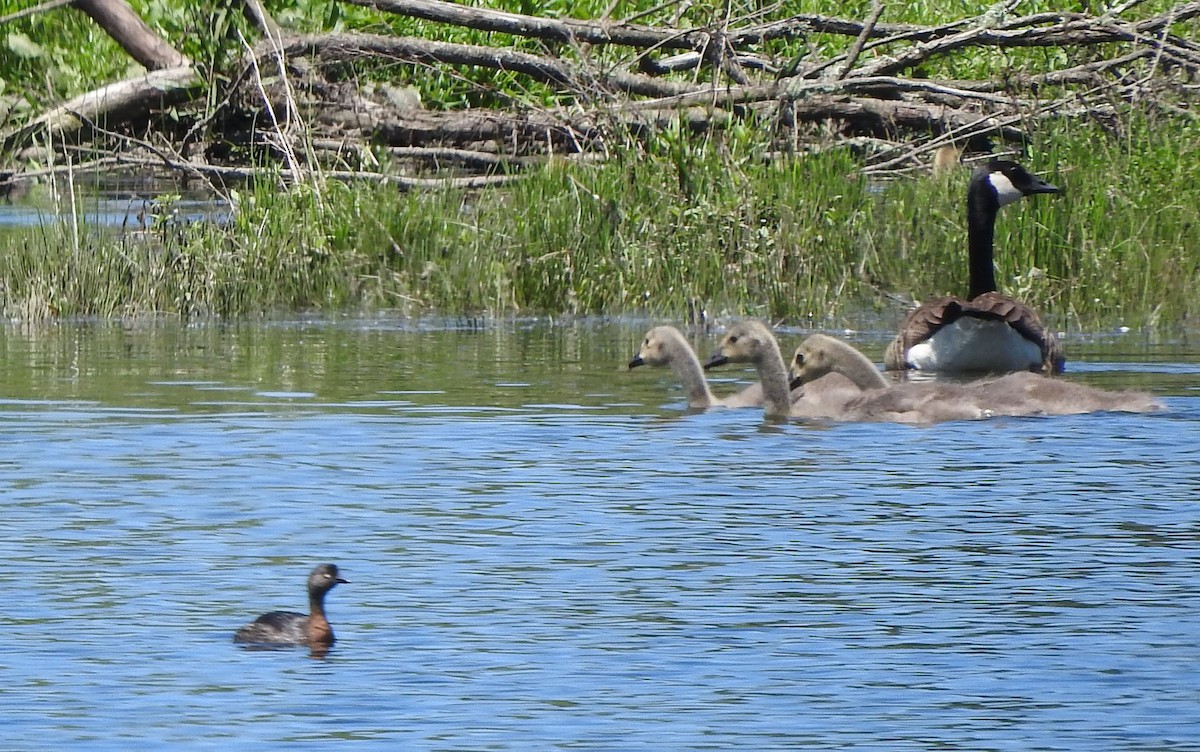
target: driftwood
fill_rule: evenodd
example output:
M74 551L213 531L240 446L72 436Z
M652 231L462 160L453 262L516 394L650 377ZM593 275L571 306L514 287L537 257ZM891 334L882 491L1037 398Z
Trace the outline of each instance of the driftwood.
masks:
M380 12L533 40L521 48L450 43L434 39L354 33L294 34L276 24L258 0L242 0L243 12L262 37L243 41L229 86L206 80L168 41L157 38L122 0L75 0L74 6L92 17L150 72L76 98L0 135L8 152L39 138L74 158L91 148L91 164L152 165L215 181L261 176L241 162L270 154L279 160L282 179L299 180L312 173L345 180L354 175L416 189L445 174L458 185L482 185L467 173L510 175L532 161L570 154L603 156L672 121L700 131L751 118L776 134L781 148L811 148L834 141L870 145L869 169L888 171L921 166L941 145L1020 144L1047 119L1089 117L1111 121L1121 108L1150 108L1167 117L1194 118L1200 45L1171 31L1196 24L1200 2L1186 2L1151 17L1124 18L1141 4L1131 1L1103 15L1068 12L1013 15L1020 3L1010 0L979 16L937 26L888 23L885 3L877 0L864 21L809 14L716 19L702 26L644 20L542 18L431 0L342 0ZM554 92L559 106L514 102L504 107L447 111L426 109L403 81L364 83L342 76L349 62L384 61L400 72L422 68L493 70ZM990 47L1000 49L1041 47L1067 50L1064 67L1038 70L1008 69L977 81L930 79L922 70L967 51ZM817 34L845 38L844 52L824 59L815 55L805 40ZM156 115L171 106L183 126L165 130ZM47 13L55 1L30 9Z
M41 132L63 133L74 132L112 123L120 123L145 116L152 107L164 108L189 101L195 91L202 83L202 79L189 63L178 67L156 70L140 76L115 83L77 97L40 115L34 120L2 137L6 149Z

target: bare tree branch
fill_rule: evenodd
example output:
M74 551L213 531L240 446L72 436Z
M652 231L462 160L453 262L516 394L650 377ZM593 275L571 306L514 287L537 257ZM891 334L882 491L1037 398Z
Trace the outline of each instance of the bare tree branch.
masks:
M882 13L884 7L882 0L872 0L872 9L864 23L863 28L846 56L845 62L837 78L842 79L846 78L854 66L865 44Z
M438 0L345 0L351 3L411 17L488 31L569 43L618 44L642 48L687 49L700 50L707 41L707 33L695 30L684 32L618 23L601 23L577 19L551 19L480 8L473 8Z
M72 3L75 0L49 0L38 5L34 6L0 17L0 25L49 11Z
M537 81L582 94L599 88L647 96L668 96L700 90L698 85L677 83L619 71L588 73L560 60L507 49L431 41L407 37L391 37L363 34L328 34L294 38L287 43L285 53L292 55L316 54L329 59L344 60L363 58L382 58L405 62L430 65L442 64L478 66L522 73Z
M1010 24L1011 28L977 27L946 37L915 45L889 58L884 58L861 67L854 74L861 76L891 75L916 66L934 57L970 46L1037 47L1094 45L1117 42L1134 42L1167 43L1150 36L1164 29L1171 19L1164 15L1132 25L1119 25L1092 21L1070 20L1051 27L1025 27L1023 20ZM1200 14L1200 2L1188 4L1174 11L1176 21L1190 20ZM1200 56L1193 57L1186 51L1170 54L1189 64L1200 65Z

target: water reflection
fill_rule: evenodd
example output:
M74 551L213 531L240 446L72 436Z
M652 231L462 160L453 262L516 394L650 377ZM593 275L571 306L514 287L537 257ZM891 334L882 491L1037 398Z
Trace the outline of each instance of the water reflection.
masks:
M186 187L176 178L165 179L151 174L89 173L82 171L73 174L70 178L52 178L47 182L21 181L0 186L4 201L0 201L0 227L39 227L62 223L79 223L90 227L132 232L167 226L180 226L198 222L222 224L230 220L231 208L227 201L213 196L210 191Z
M764 424L752 409L688 414L669 374L620 371L646 328L646 321L472 326L382 319L119 326L91 322L3 332L0 486L4 489L7 562L0 584L10 595L0 616L4 748L124 747L151 738L175 746L267 745L288 748L334 739L426 750L531 749L1189 749L1200 745L1194 665L1199 658L1200 404L1194 391L1197 354L1157 344L1128 358L1104 350L1080 359L1076 378L1149 388L1167 399L1167 413L1000 420L936 426ZM229 638L258 604L294 603L297 577L317 561L343 562L355 582L329 604L339 643L318 662L303 650L243 652ZM857 343L878 357L886 336L862 335ZM747 375L735 372L715 388L733 391Z

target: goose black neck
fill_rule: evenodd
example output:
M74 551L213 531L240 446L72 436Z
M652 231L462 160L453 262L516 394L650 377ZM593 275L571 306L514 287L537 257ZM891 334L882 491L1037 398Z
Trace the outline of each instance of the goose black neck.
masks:
M985 178L972 180L967 197L968 242L969 252L969 283L968 300L997 289L993 259L994 225L999 208L998 201Z

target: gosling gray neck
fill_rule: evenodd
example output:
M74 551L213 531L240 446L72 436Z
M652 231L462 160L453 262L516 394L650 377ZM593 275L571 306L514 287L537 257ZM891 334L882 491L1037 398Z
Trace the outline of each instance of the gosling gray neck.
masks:
M862 390L889 389L889 383L870 360L861 352L847 343L833 338L827 338L826 345L832 351L834 366L831 370L840 373L849 379Z
M706 408L713 406L717 401L708 384L701 363L689 343L678 334L666 340L669 364L673 372L683 385L686 394L689 407Z
M755 363L763 390L764 406L764 415L784 418L789 415L791 406L789 380L786 366L777 342L773 336L768 336L763 341L763 348Z

